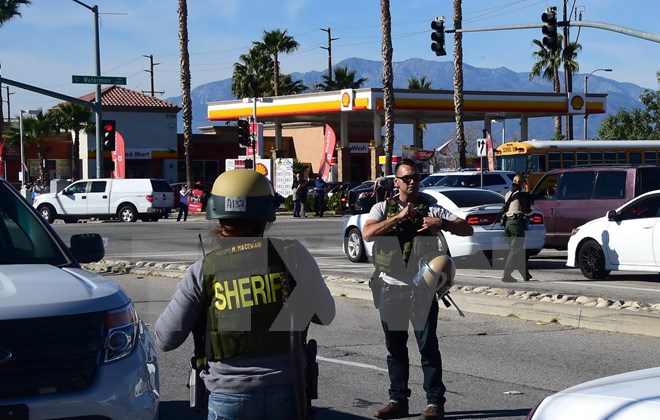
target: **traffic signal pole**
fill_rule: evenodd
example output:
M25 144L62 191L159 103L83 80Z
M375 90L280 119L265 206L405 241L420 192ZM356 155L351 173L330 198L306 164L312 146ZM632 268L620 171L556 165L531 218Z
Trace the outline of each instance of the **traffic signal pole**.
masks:
M601 22L585 21L576 21L566 20L566 13L564 9L564 21L556 21L556 8L549 8L542 16L543 24L532 24L497 26L466 29L464 28L444 30L445 33L455 33L474 32L542 28L544 36L543 43L549 49L554 50L548 43L557 39L556 32L558 27L564 27L564 48L568 45L568 35L570 26L581 27L591 27L619 33L658 43L660 43L660 35L652 33ZM573 139L573 122L572 115L567 115L567 139ZM572 92L572 74L564 69L566 81L566 90L568 93ZM566 2L564 2L564 7L566 6ZM435 50L432 45L432 50Z
M101 133L102 115L102 100L101 85L97 83L95 94L95 106L94 108L96 115L95 123L96 127L95 133L96 139L96 178L103 178L103 158ZM100 51L99 30L99 12L98 5L90 6L79 0L71 0L93 12L94 16L95 46L95 60L96 76L101 77Z
M606 23L591 21L558 21L557 26L562 27L566 26L585 27L591 27L621 33L625 35L631 36L655 42L660 43L660 35ZM542 28L544 24L521 24L517 25L497 26L492 27L451 29L446 29L445 33L455 33L478 32L487 31L512 30Z

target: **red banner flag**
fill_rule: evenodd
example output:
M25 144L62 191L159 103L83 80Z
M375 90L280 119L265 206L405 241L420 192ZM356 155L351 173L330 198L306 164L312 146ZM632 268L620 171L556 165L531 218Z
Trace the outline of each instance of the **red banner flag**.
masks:
M328 181L328 176L330 171L331 161L334 151L336 140L336 136L333 129L328 125L326 123L325 130L325 134L324 138L325 140L323 153L319 167L318 174L322 176L323 180Z
M114 163L114 169L111 175L112 178L125 178L125 142L122 135L117 131L115 134L115 150L111 152L112 160Z
M488 129L482 129L483 133L485 140L486 138L487 151L488 169L492 171L493 170L495 169L494 160L494 153L492 137Z

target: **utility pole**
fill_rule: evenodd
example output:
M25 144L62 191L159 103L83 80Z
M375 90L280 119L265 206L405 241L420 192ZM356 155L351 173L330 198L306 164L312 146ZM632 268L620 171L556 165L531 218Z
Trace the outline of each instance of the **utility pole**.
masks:
M11 122L10 102L10 95L14 94L16 92L10 92L9 89L9 85L5 86L6 90L6 94L7 100L6 98L7 108L7 116L6 121L7 119L7 124L10 124ZM0 103L2 102L1 98L1 94L0 97Z
M332 73L332 58L331 45L332 41L340 39L338 38L332 38L331 35L331 29L329 26L327 29L321 28L319 29L328 33L328 46L326 47L319 47L328 51L328 80L331 81L333 80Z
M143 55L143 57L149 58L150 62L150 69L148 70L143 70L145 71L149 73L150 73L150 87L151 87L150 91L152 98L157 93L163 94L165 92L163 91L156 92L154 86L154 67L155 65L159 65L161 63L154 63L153 60L153 55ZM147 92L143 91L141 92L145 93Z
M564 62L565 87L567 94L572 92L572 75L571 70L566 62ZM566 140L574 140L573 129L573 116L569 113L566 117ZM563 36L564 34L563 47L564 51L567 49L570 42L570 25L565 25L563 28ZM563 21L568 22L569 20L567 14L567 0L563 0Z

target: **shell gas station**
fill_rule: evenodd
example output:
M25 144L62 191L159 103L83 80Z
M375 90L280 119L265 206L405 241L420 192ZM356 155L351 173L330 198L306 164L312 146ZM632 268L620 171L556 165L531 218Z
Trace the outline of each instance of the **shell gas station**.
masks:
M217 122L251 118L258 123L263 123L263 141L259 146L258 155L266 154L274 161L278 158L295 158L301 162L309 162L314 173L332 171L334 181L343 182L354 180L374 179L380 171L384 162L384 101L383 89L363 88L272 97L252 98L208 103L208 120ZM484 129L491 130L491 119L514 119L520 121L520 140L528 140L528 118L552 117L573 114L600 114L606 111L606 94L589 93L586 97L582 94L524 92L464 91L464 122L482 121ZM394 89L394 126L405 124L410 126L413 148L424 149L416 127L420 124L455 123L454 92L449 90Z

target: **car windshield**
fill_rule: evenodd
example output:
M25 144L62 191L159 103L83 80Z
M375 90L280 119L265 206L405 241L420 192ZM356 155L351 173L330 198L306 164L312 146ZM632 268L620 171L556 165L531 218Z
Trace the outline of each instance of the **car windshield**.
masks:
M444 175L429 175L428 177L424 178L421 182L421 186L424 187L434 186L439 181L446 176Z
M480 181L479 177L469 174L463 175L448 175L438 180L435 186L461 187L476 187L480 185L479 182Z
M0 264L49 264L57 266L73 264L56 239L53 233L47 228L39 215L34 212L29 204L19 196L18 192L0 178Z
M497 193L489 190L482 190L476 189L474 190L466 190L442 191L441 193L453 202L459 208L467 208L490 204L504 204L504 197Z

